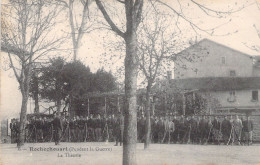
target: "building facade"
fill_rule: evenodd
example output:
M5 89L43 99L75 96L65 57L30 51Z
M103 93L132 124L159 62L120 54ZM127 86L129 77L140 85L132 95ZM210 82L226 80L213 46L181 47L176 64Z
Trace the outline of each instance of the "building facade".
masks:
M170 85L173 91L183 93L183 105L185 104L186 95L195 93L198 94L204 98L206 103L205 110L208 114L229 114L252 115L254 122L257 126L260 126L260 60L260 56L249 55L233 49L226 46L207 39L204 39L179 53L178 57L176 59L174 74L174 79L170 80ZM256 127L255 138L260 140L260 128ZM183 110L184 115L186 106L185 106L182 106Z

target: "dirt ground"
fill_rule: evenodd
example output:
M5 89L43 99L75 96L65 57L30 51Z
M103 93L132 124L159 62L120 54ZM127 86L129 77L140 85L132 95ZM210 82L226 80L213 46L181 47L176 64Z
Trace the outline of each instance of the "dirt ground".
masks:
M118 165L122 164L122 147L118 146L114 146L114 143L62 143L56 147L53 143L29 143L24 146L21 151L18 151L15 144L1 144L0 163L2 165L77 165ZM137 146L137 159L138 165L244 165L248 164L253 165L260 165L260 144L255 144L251 146L233 146L197 145L167 144L152 144L148 150L143 150L143 144L140 142Z

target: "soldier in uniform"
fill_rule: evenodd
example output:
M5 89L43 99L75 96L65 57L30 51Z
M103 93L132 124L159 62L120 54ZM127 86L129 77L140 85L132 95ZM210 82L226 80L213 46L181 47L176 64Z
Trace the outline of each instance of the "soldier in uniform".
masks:
M208 122L205 117L206 116L203 116L199 123L199 128L200 138L200 142L201 144L205 144L207 142L208 134Z
M158 139L159 143L163 143L164 138L165 130L164 120L162 116L161 116L158 122L158 130L157 128L158 132Z
M250 145L252 144L253 126L253 122L248 115L247 117L244 121L243 119L243 127L244 139L244 143Z
M94 141L95 139L95 130L93 129L95 129L94 125L95 125L93 117L93 115L91 114L87 122L88 128L88 137L89 141Z
M114 140L113 129L113 123L115 119L114 115L109 115L108 118L107 123L108 129L108 133L109 137L108 141L113 141Z
M195 144L197 140L196 138L197 134L197 129L198 127L197 122L193 115L192 114L190 121L189 119L190 131L190 142L193 144Z
M231 137L232 124L231 124L230 120L228 120L227 116L224 116L224 119L221 124L221 131L223 136L223 140L225 144L227 144Z
M36 142L43 142L43 122L41 117L39 117L37 121L36 119Z
M115 147L116 145L117 147L119 142L121 147L123 139L124 122L124 118L122 114L118 116L115 123L113 124L115 124L114 129L115 127L115 132L116 142Z
M43 120L42 124L43 138L43 142L45 142L49 139L48 138L49 133L50 125L46 117L44 117Z
M218 118L219 117L215 116L213 121L212 124L213 141L213 143L220 145L218 144L220 144L221 132L220 133L221 129L221 123Z
M60 141L63 128L62 122L59 116L57 115L59 114L55 114L55 116L52 122L54 132L53 136L54 134L54 137L55 145L59 145Z
M139 121L138 128L138 135L139 139L138 137L139 141L139 142L143 142L144 141L145 131L145 126L146 120L144 116L142 114L142 116Z
M76 119L74 116L71 120L70 118L69 124L70 134L70 140L71 142L75 142L76 140L76 136L75 138L76 134Z
M102 127L103 129L102 124L102 120L99 114L98 114L96 119L95 120L95 133L96 139L94 139L98 142L101 141L102 137Z
M238 145L240 145L241 139L241 134L243 126L242 123L241 119L239 119L238 115L236 115L234 120L233 121L233 136L232 143L237 142Z
M176 116L174 116L172 122L174 123L175 129L175 130L172 135L173 141L173 143L178 143L179 131L179 121Z
M78 133L77 140L79 142L83 142L84 141L84 137L86 136L84 136L85 122L83 118L83 116L79 116L81 117L77 120L77 125L78 131L77 135Z
M9 126L10 126L11 132L11 143L15 143L15 119L11 119L11 122Z
M185 139L185 135L187 130L186 131L185 123L185 119L183 115L182 115L180 119L179 126L179 139L180 143L184 143Z

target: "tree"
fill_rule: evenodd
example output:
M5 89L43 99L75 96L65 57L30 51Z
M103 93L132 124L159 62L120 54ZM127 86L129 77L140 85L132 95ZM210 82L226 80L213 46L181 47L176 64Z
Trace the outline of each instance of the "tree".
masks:
M103 68L98 70L97 71L93 76L93 78L92 87L94 91L103 92L107 92L112 91L117 89L116 79L115 78L112 74L111 72L106 72Z
M64 88L64 83L63 72L65 64L65 60L63 58L59 57L59 58L50 59L50 63L49 65L44 67L41 69L42 75L39 77L40 81L40 85L41 87L39 93L41 97L42 98L51 101L55 102L55 106L57 107L57 113L60 114L62 104L62 100L64 100L66 96L66 94ZM37 88L33 88L35 93L37 92Z
M27 109L27 105L29 94L30 82L32 74L33 64L39 59L43 56L53 51L57 50L63 41L62 37L57 38L54 34L53 37L49 37L52 31L52 29L56 24L55 18L59 13L59 8L48 1L38 0L33 0L29 1L25 0L10 0L10 4L3 5L4 8L7 8L6 13L2 13L3 21L1 20L4 25L2 27L3 30L1 42L6 46L6 51L8 55L10 61L10 65L19 84L20 89L22 96L22 104L21 108L20 119L19 136L17 144L19 149L24 143L26 117ZM16 54L11 54L14 49L18 50Z
M148 4L148 8L146 10L142 20L140 24L140 28L138 32L138 55L139 67L146 80L146 90L145 109L146 119L145 136L144 149L148 148L150 143L151 132L150 113L150 104L151 90L156 78L158 77L158 74L162 73L165 65L173 63L173 59L175 59L176 54L176 50L181 48L181 46L177 46L177 42L178 38L177 33L171 27L173 20L171 20L171 16L166 13L164 13L158 9L154 10L155 5Z
M77 59L79 49L81 45L81 41L85 33L90 33L93 29L93 22L90 22L89 10L89 6L92 2L92 0L83 0L77 1L73 0L69 0L69 2L65 1L61 0L63 1L56 1L60 3L61 3L68 9L69 17L69 21L71 32L71 36L73 47L73 60L76 61ZM79 5L75 11L74 5L78 3L80 3L83 8L82 11L78 19L77 18L77 15L79 15L75 12L79 10ZM79 18L80 22L79 24L78 21L78 20Z
M125 94L126 98L125 103L125 120L123 147L123 165L132 165L136 164L136 152L137 130L137 121L136 100L137 76L138 65L137 64L137 33L138 26L141 20L142 11L143 7L143 0L134 0L124 1L118 0L118 2L123 4L124 6L126 17L126 31L122 32L116 25L112 20L104 6L100 0L95 0L98 7L102 13L105 19L111 28L116 34L124 39L125 43L126 52L125 59Z

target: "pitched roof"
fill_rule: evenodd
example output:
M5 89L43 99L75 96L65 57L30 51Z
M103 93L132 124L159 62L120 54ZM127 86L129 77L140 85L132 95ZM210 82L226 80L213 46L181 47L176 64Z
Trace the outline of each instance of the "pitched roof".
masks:
M208 77L204 78L196 78L178 79L174 79L170 80L170 88L175 91L189 90L193 90L208 91L206 90L215 91L237 90L256 89L260 89L260 77Z
M193 48L194 48L200 45L201 43L206 42L221 46L222 47L229 49L232 51L234 51L242 55L246 56L250 58L253 58L253 56L237 50L222 44L216 42L206 38L203 39L198 42L197 42L189 47L185 49L178 53L178 54L182 54L183 53L187 50Z

